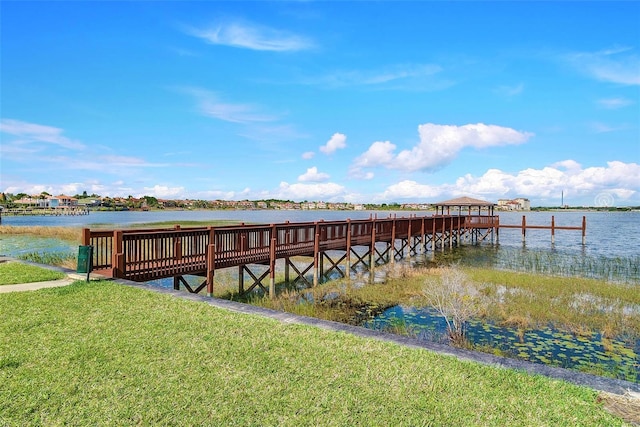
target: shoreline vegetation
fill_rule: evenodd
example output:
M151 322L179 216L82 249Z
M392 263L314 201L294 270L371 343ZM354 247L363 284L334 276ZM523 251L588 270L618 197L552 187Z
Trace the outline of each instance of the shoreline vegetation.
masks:
M290 200L269 199L265 200L160 200L151 196L144 196L138 199L131 196L126 198L118 197L113 198L94 195L75 195L71 200L75 200L74 204L53 208L43 205L43 200L50 196L47 192L40 196L28 196L23 193L14 195L0 193L0 215L26 215L51 214L51 211L70 211L79 209L84 212L99 211L115 212L122 211L179 211L192 210L196 211L209 210L294 210L377 211L435 211L435 204L423 202L399 203L339 203L319 201L306 201L298 202ZM582 211L587 212L599 211L604 212L617 212L640 211L640 206L537 206L515 209L511 207L505 209L499 202L496 206L496 212L578 212Z

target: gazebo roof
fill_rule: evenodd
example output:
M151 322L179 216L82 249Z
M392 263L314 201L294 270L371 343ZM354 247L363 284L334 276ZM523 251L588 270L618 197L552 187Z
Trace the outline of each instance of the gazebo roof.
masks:
M469 197L460 197L436 203L433 204L436 206L481 206L479 207L488 206L495 206L495 203Z

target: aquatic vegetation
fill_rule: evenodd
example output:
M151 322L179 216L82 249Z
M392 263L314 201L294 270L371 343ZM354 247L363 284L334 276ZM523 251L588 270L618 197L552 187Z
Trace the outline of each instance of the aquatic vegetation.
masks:
M447 265L454 263L470 267L487 267L505 270L547 275L591 278L623 283L640 284L640 255L619 256L609 257L600 255L596 256L581 252L545 250L499 246L477 245L479 246L463 246L444 253L434 253L430 259L422 261L426 264Z
M468 320L479 315L485 308L484 306L486 299L475 282L470 281L466 274L457 268L449 268L443 270L438 278L426 278L422 293L428 305L436 310L445 320L449 337L454 343L465 341Z
M29 252L20 255L16 258L23 260L41 264L51 265L75 269L77 263L76 254L68 252Z

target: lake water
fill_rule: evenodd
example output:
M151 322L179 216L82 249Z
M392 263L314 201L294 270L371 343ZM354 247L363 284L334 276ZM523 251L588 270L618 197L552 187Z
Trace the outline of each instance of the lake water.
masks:
M561 211L557 212L525 212L528 225L550 225L553 215L557 226L581 226L582 216L586 216L587 228L586 246L581 244L581 232L572 230L556 230L555 245L551 244L550 230L527 230L526 245L523 246L520 229L501 229L499 239L500 247L561 252L597 257L640 257L640 212L588 212ZM365 219L374 216L384 218L394 215L398 217L432 215L432 212L349 211L316 211L234 210L213 211L158 211L92 212L88 215L78 216L6 216L2 218L2 225L23 226L43 226L90 227L112 225L116 227L120 225L170 221L202 221L231 220L250 223L263 223L300 222L326 220ZM500 212L500 223L505 224L521 224L523 213L517 212ZM11 254L12 246L4 241L0 251L5 254Z

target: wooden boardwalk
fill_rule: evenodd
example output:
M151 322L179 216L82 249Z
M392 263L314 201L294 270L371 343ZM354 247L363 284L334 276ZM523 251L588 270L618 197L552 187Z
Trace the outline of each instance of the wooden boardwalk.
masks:
M199 292L206 287L208 294L212 296L216 270L232 267L239 268L239 292L248 292L257 287L275 295L275 273L277 260L285 260L285 281L301 280L312 286L317 284L320 276L332 272L345 276L360 263L372 270L378 263L389 262L427 250L443 250L466 242L475 243L494 236L500 217L492 215L435 215L419 217L332 221L210 227L131 230L83 230L82 245L93 247L92 258L94 272L110 277L122 278L140 282L164 278L173 277L175 289L182 284L189 292ZM193 290L184 279L185 275L203 276L205 281ZM291 261L294 256L297 260L312 258L304 268ZM268 266L267 270L259 274L250 269L252 265ZM246 290L244 282L245 272L253 281ZM313 268L313 280L309 280L304 276ZM295 277L291 280L292 269Z

